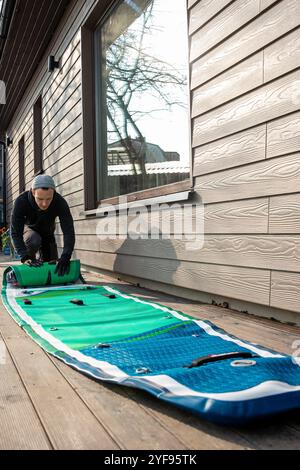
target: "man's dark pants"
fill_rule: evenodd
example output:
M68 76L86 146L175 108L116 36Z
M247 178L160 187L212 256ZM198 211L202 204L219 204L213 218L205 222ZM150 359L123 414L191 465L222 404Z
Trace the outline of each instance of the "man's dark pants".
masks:
M57 247L54 235L50 235L47 237L43 237L38 233L30 228L26 227L24 231L23 236L24 242L27 249L27 252L30 257L35 258L37 252L40 252L40 257L45 261L50 261L58 259L58 254Z

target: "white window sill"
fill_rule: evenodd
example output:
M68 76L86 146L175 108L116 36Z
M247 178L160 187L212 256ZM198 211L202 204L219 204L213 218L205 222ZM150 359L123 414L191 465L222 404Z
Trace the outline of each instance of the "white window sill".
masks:
M186 201L189 199L190 195L193 191L191 190L159 196L151 198L143 199L122 204L116 204L118 205L110 204L105 204L101 205L96 209L85 211L80 212L80 215L90 217L90 216L99 217L104 217L108 213L132 208L136 208L143 207L155 204L171 203L175 202Z

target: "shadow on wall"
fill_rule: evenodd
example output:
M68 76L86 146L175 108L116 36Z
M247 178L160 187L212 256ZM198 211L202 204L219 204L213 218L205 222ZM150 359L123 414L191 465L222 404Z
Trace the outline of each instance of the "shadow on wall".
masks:
M150 234L148 239L140 239L135 240L131 238L127 238L116 252L116 259L113 266L114 272L152 280L169 284L174 284L176 272L180 264L180 260L177 259L177 255L171 239L161 239L162 234L159 232L159 239L151 239Z

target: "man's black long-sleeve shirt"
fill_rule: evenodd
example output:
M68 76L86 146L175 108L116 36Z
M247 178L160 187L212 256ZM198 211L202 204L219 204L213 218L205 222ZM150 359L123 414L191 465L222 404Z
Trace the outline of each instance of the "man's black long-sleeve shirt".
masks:
M55 224L56 217L59 217L61 227L64 241L63 255L67 255L71 257L75 243L75 236L73 219L68 205L65 199L55 191L53 198L47 210L41 210L36 203L30 190L24 192L17 197L13 207L11 223L11 236L17 253L22 257L27 256L27 250L23 238L24 227L25 223L31 229L39 233L44 240L50 240L54 238Z

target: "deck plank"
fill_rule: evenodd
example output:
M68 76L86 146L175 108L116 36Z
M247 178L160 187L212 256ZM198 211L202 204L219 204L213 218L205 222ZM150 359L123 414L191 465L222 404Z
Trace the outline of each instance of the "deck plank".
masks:
M164 449L186 449L188 448L182 440L170 429L165 428L138 403L133 401L124 390L126 388L113 384L107 384L95 381L88 378L54 358L54 362L69 382L77 391L96 417L108 428L121 449L136 449L134 450L147 449L157 450Z
M110 430L122 449L151 449L155 450L164 449L212 449L216 450L237 449L250 449L248 441L233 431L227 430L225 435L223 428L202 421L187 412L183 412L152 397L143 391L119 386L112 384L103 384L88 379L55 359L58 366L64 373L67 378L78 391L95 414Z
M47 436L37 415L25 388L15 367L8 351L5 346L5 353L0 364L0 420L1 424L0 429L0 450L46 450L52 448ZM1 347L3 348L4 342L0 334ZM1 321L0 323L0 332L1 330Z

